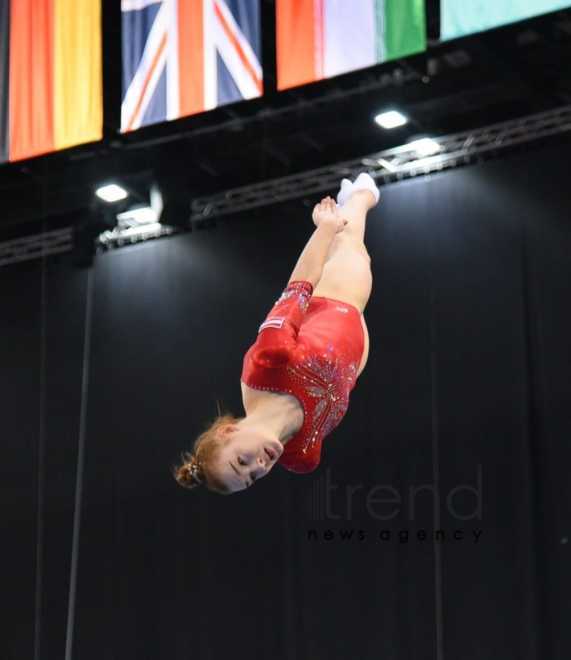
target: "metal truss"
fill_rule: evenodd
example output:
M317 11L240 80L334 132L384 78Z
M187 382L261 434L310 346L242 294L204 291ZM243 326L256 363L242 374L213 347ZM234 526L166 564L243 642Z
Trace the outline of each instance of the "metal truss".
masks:
M439 145L439 152L429 157L419 157L415 146L405 145L341 163L251 185L235 188L215 195L194 199L190 220L198 224L213 218L289 200L312 196L335 189L343 177L353 177L363 170L367 171L382 185L407 178L424 175L468 164L486 155L498 155L512 147L571 131L571 104L549 111L453 135L436 138ZM0 267L6 265L70 251L73 247L73 227L66 228L0 243ZM113 248L143 240L158 238L175 231L167 226L158 227L156 226L135 233L132 227L120 227L101 235L97 242L99 249Z
M419 157L416 147L408 144L348 161L255 184L231 189L211 196L198 198L193 201L191 220L196 221L313 195L335 189L343 177L353 177L365 169L381 185L404 179L428 174L468 164L487 154L497 154L515 146L571 130L571 104L552 110L453 135L435 138L440 148L437 154L427 157Z
M71 227L65 228L31 236L12 240L6 242L0 243L0 267L6 265L40 258L51 255L67 252L71 250L73 245L73 231Z
M74 246L73 226L57 230L0 243L0 267L12 264L41 258L72 251ZM155 222L137 227L120 222L113 230L103 232L95 241L95 247L98 252L159 238L179 232L179 229Z

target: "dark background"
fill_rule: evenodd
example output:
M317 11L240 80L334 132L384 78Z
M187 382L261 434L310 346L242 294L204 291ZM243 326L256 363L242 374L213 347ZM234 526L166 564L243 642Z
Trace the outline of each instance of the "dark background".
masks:
M565 659L571 654L568 614L571 488L569 478L571 323L569 304L571 236L567 138L560 145L384 187L382 204L370 216L367 236L375 284L366 314L371 337L370 360L353 393L347 416L326 442L322 464L313 475L295 476L278 467L252 490L231 497L181 490L170 476L170 467L216 413L216 401L242 415L239 380L243 355L272 303L281 291L312 228L308 209L300 203L271 207L197 231L99 254L91 270L75 268L69 255L4 268L0 282L3 437L0 449L2 488L2 659L65 657L83 368L87 369L85 456L73 639L74 658L178 658L388 659ZM377 484L390 485L403 495L404 507L391 521L376 520L367 512L364 494ZM458 485L476 487L480 469L482 519L458 520L448 510L445 497ZM413 520L407 511L409 488L438 484L440 505L427 490L417 495ZM88 361L82 359L89 277L93 292ZM455 510L466 516L475 511L475 497L465 489L454 497ZM413 533L445 529L445 542L418 541ZM366 541L339 539L340 529L365 530ZM335 485L328 512L323 509L326 480ZM390 542L375 538L381 528L393 532ZM344 498L347 488L355 488L350 511ZM399 542L398 530L410 530L409 543ZM452 540L453 530L464 530L463 541ZM483 531L477 545L470 536L475 528ZM307 540L310 529L317 530L319 540Z

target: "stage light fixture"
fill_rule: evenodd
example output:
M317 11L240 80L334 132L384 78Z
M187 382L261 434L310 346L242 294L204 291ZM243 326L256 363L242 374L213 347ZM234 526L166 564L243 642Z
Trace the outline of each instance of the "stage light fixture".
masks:
M423 138L414 141L408 144L408 147L413 148L417 153L419 157L426 157L434 155L441 151L442 147L440 146L438 142L431 138Z
M158 222L154 222L136 227L131 227L122 231L121 238L130 237L138 239L143 239L152 235L156 237L162 236L164 227Z
M175 232L172 228L161 225L158 221L158 213L150 206L146 205L132 208L117 214L116 216L117 224L114 228L101 234L98 239L98 244L104 248L120 246L126 243L133 243L147 240L151 238L158 238Z
M97 188L95 194L102 200L108 203L114 203L123 200L127 198L128 194L126 190L120 186L116 184L107 184Z
M376 123L383 128L387 129L391 129L399 127L404 125L408 123L408 118L401 113L395 110L390 110L377 114L375 118Z
M121 224L126 222L129 226L138 225L145 225L157 222L158 216L154 209L149 206L144 206L138 207L117 214L117 220L119 220Z

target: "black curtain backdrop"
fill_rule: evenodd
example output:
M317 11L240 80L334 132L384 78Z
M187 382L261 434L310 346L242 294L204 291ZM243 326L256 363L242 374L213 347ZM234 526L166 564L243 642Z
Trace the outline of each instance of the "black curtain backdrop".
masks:
M313 227L308 208L299 203L273 207L199 231L98 255L92 272L94 293L77 591L73 631L67 628L88 273L74 268L66 257L40 262L4 268L1 279L3 441L0 446L2 542L3 659L64 658L67 639L80 659L149 658L369 659L562 660L571 654L571 634L567 623L571 577L569 554L571 395L569 383L571 320L569 305L571 227L566 148L557 147L388 186L366 229L374 276L373 294L365 314L371 337L370 362L352 394L348 415L326 442L322 466L312 475L294 476L279 468L249 491L230 497L181 490L170 476L170 467L216 413L216 401L242 415L239 381L243 355L285 283Z

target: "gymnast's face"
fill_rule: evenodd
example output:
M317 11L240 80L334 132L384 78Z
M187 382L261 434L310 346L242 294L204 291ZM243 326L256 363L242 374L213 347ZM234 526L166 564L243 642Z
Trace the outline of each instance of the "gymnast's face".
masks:
M283 445L277 440L269 439L260 432L252 429L243 429L238 426L234 425L221 429L221 447L217 454L216 463L213 467L218 480L222 481L229 492L236 492L252 486L256 481L268 474L283 452Z

